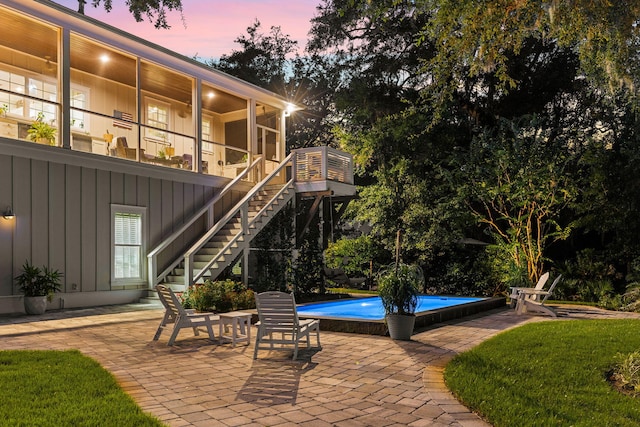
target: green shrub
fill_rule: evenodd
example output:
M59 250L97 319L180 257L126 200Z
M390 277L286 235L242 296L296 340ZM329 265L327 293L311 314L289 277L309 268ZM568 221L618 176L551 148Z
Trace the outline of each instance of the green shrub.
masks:
M640 392L640 351L636 351L626 355L618 354L616 358L616 362L612 370L612 377L616 380L626 389L634 391L636 393Z
M602 300L607 300L614 292L614 288L613 283L616 277L616 271L601 252L599 253L592 249L584 249L577 254L575 259L567 261L561 267L559 272L563 274L563 278L554 292L554 298L568 300L573 300L589 302L598 302Z
M530 287L534 285L529 278L528 274L527 261L526 256L519 251L517 243L506 243L501 240L496 243L486 247L488 267L497 282L501 284L505 290L512 286L521 287ZM518 259L514 259L513 253L520 255Z
M389 260L389 254L369 236L365 235L355 238L342 238L332 243L330 242L324 253L325 262L327 267L334 268L342 268L349 277L368 277L370 273L370 264L373 260L373 270L377 271L381 265L377 260L381 258L385 260Z
M61 280L65 275L57 270L50 269L46 265L41 268L33 265L27 260L23 265L21 274L14 279L26 297L46 296L50 302L55 292L60 292Z
M613 293L606 295L600 299L597 305L602 308L612 310L634 312L640 312L640 283L634 282L629 284L625 293L621 295Z
M427 294L444 295L485 296L492 296L506 294L508 287L502 283L492 269L494 260L487 250L483 247L468 245L459 245L439 252L424 268L425 279L426 283L423 291Z
M252 290L246 288L242 283L230 280L218 281L213 282L208 279L205 283L192 285L182 296L182 303L185 308L190 308L205 312L203 311L227 312L231 311L255 308L255 303L254 294Z

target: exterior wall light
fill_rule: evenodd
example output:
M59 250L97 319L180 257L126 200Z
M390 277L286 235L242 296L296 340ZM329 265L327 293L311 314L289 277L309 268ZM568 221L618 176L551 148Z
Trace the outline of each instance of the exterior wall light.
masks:
M294 105L291 103L287 103L286 110L285 108L284 115L285 117L289 117L296 109L295 105Z
M7 207L3 213L2 214L5 220L11 220L15 218L15 215L12 210L11 207Z

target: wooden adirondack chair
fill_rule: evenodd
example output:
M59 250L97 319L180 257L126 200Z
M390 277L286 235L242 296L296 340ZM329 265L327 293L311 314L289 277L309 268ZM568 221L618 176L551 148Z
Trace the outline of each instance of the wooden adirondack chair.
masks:
M159 298L166 310L163 318L157 330L153 340L158 340L164 328L168 324L173 324L173 330L167 345L172 346L180 330L184 328L192 328L195 336L199 335L198 327L206 327L210 340L214 342L215 338L212 326L219 323L220 319L219 316L212 313L197 313L193 310L185 310L178 298L170 288L164 285L157 285L156 288Z
M306 346L310 349L310 332L316 332L317 347L321 349L319 330L319 319L309 319L299 320L297 313L294 295L282 292L273 291L256 294L256 304L258 312L259 321L256 325L258 330L253 359L257 359L258 349L274 349L274 344L289 345L294 345L293 360L297 359L299 341L306 341Z

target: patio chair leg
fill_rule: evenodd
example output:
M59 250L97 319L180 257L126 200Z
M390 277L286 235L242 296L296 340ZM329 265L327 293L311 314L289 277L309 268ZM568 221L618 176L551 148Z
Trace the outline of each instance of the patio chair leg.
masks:
M259 328L258 330L255 344L254 351L253 360L257 359L257 355L259 346L262 338L262 330L261 332Z
M209 338L211 341L215 341L215 338L212 326L211 327L211 323L207 323L207 325L206 325L209 337Z
M297 339L294 344L294 349L293 356L292 360L296 360L298 352L298 344Z
M165 326L161 323L158 327L153 339L155 341L157 341L158 340L160 336L163 331L164 327Z
M172 346L176 339L180 328L176 327L178 326L176 325L173 330L172 333L171 337L170 337L167 345L170 346Z
M165 312L165 314L159 325L154 337L153 340L156 341L158 340L166 325L169 320L170 316L168 312Z

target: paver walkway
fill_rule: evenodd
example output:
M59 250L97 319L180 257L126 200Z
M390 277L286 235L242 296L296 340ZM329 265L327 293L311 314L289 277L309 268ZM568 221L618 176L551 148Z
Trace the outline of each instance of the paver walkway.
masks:
M385 337L321 331L323 349L319 351L302 351L298 361L288 360L291 352L261 351L258 360L252 360L253 347L218 345L207 340L205 333L196 338L186 330L181 332L174 347L166 346L169 333L165 331L158 342L151 341L163 311L138 305L123 306L49 313L36 317L16 316L0 317L0 349L77 349L94 358L114 374L122 386L144 410L158 417L170 426L481 426L488 425L454 399L443 384L442 369L455 354L468 349L504 330L527 322L545 320L549 318L515 315L512 310L503 309L434 326L415 335L411 342L398 342ZM606 312L598 309L570 307L561 309L561 319L639 317L635 314Z

